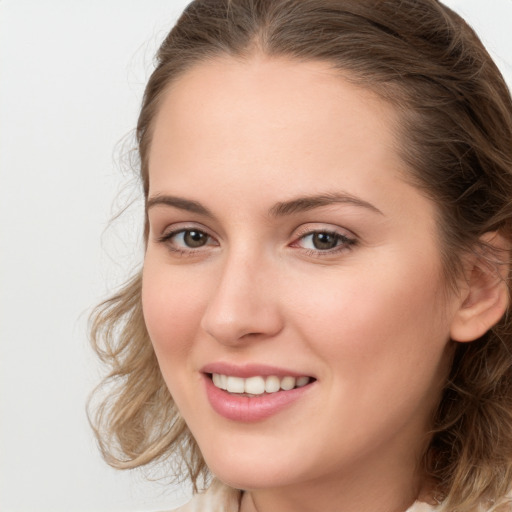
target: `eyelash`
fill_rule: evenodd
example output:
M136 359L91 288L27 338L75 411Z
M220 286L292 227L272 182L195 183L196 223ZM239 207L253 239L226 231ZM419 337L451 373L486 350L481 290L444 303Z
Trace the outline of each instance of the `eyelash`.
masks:
M180 228L167 233L166 233L157 239L159 243L163 243L174 253L179 256L190 256L199 253L204 246L196 249L192 248L187 248L183 247L179 248L172 244L172 239L180 234L184 234L184 235L188 232L195 232L205 236L209 239L214 239L208 233L203 230L192 227L187 228Z
M349 237L336 231L327 229L323 230L306 230L298 236L294 242L289 246L293 247L297 246L299 241L304 240L308 237L312 237L315 235L326 235L334 237L337 241L337 245L330 249L309 249L303 248L304 253L308 256L321 258L331 256L341 252L351 250L353 246L357 244L357 239ZM179 248L172 244L172 239L180 234L184 235L188 232L195 232L205 236L210 240L214 238L203 230L191 227L189 228L182 228L166 233L157 239L158 242L166 245L174 253L179 256L189 256L200 253L203 247L207 247L208 243L198 248Z
M345 251L350 251L357 242L356 238L351 238L343 234L333 230L323 229L318 229L316 230L308 230L298 236L296 241L291 244L292 247L296 245L299 241L303 241L308 237L312 237L315 235L327 235L335 238L337 242L337 245L330 249L305 249L304 247L305 254L311 257L327 257L335 255Z

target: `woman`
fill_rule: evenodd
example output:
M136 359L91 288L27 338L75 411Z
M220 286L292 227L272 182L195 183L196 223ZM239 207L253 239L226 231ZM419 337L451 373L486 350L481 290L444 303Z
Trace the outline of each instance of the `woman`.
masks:
M181 510L249 511L331 511L510 510L506 496L512 477L511 340L509 301L512 200L512 101L502 77L473 31L453 12L436 0L197 0L188 7L159 50L157 66L147 86L137 128L146 211L144 270L96 312L92 333L97 352L113 368L106 381L118 385L96 414L96 430L107 462L128 469L179 453L196 488L215 475L211 489Z

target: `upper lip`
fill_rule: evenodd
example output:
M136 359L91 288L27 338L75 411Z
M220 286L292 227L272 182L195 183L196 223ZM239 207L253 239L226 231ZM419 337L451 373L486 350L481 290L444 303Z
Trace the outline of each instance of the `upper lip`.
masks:
M306 376L311 377L311 375L304 373L278 367L262 364L251 364L237 365L225 362L214 362L206 365L201 368L201 372L208 374L213 374L213 373L243 378L247 378L257 376L268 377L266 376L286 377L284 376L299 377Z

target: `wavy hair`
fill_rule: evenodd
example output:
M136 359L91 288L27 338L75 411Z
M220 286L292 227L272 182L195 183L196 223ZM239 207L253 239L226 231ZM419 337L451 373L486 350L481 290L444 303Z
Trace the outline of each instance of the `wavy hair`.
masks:
M221 56L249 60L255 53L298 60L327 62L355 84L372 91L394 106L401 117L397 135L398 149L409 170L408 178L437 205L442 257L447 281L453 285L459 273L462 255L473 250L493 251L492 246L482 247L481 235L496 231L512 243L512 99L503 77L473 30L454 12L437 0L196 0L189 5L163 42L157 54L156 67L146 87L136 131L140 160L140 176L145 197L149 188L148 159L154 117L169 85L198 63ZM467 512L481 506L503 507L512 481L512 319L507 313L495 327L475 342L457 344L451 371L432 422L431 438L423 460L425 474L435 482L435 494L444 500L445 511ZM98 306L92 315L91 336L94 348L109 370L103 383L100 403L90 409L90 415L103 455L110 464L119 468L133 468L179 453L194 484L208 472L200 452L163 381L143 319L141 301L141 276L137 273L118 293ZM509 254L500 260L510 268Z

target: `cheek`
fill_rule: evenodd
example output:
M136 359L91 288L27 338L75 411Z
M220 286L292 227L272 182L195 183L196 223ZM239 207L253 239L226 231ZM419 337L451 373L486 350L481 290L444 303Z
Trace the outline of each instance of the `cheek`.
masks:
M436 405L448 368L449 355L447 350L448 330L442 319L445 312L438 299L440 282L436 272L405 272L403 266L398 280L390 274L366 272L343 277L343 287L334 287L324 300L311 301L311 293L301 306L307 313L300 327L312 350L324 363L321 378L326 385L325 405L319 410L327 423L345 425L353 446L370 446L370 439L377 442L401 430L404 425L411 425L414 432L423 432Z
M151 256L147 256L144 266L142 290L142 304L145 323L157 357L161 365L164 376L169 365L175 366L181 363L190 349L192 341L199 327L203 309L204 298L197 283L181 276L179 271L155 263Z
M426 379L436 372L449 336L449 326L445 318L445 309L440 301L442 284L438 270L428 259L413 265L398 261L374 268L367 265L364 272L347 272L339 277L339 287L332 283L328 293L315 294L314 289L319 289L317 282L302 284L310 293L303 293L304 302L296 305L301 312L295 316L302 319L301 328L311 342L312 347L323 359L330 360L334 378L342 378L365 387L365 383L380 378L383 385L404 383L419 373Z

